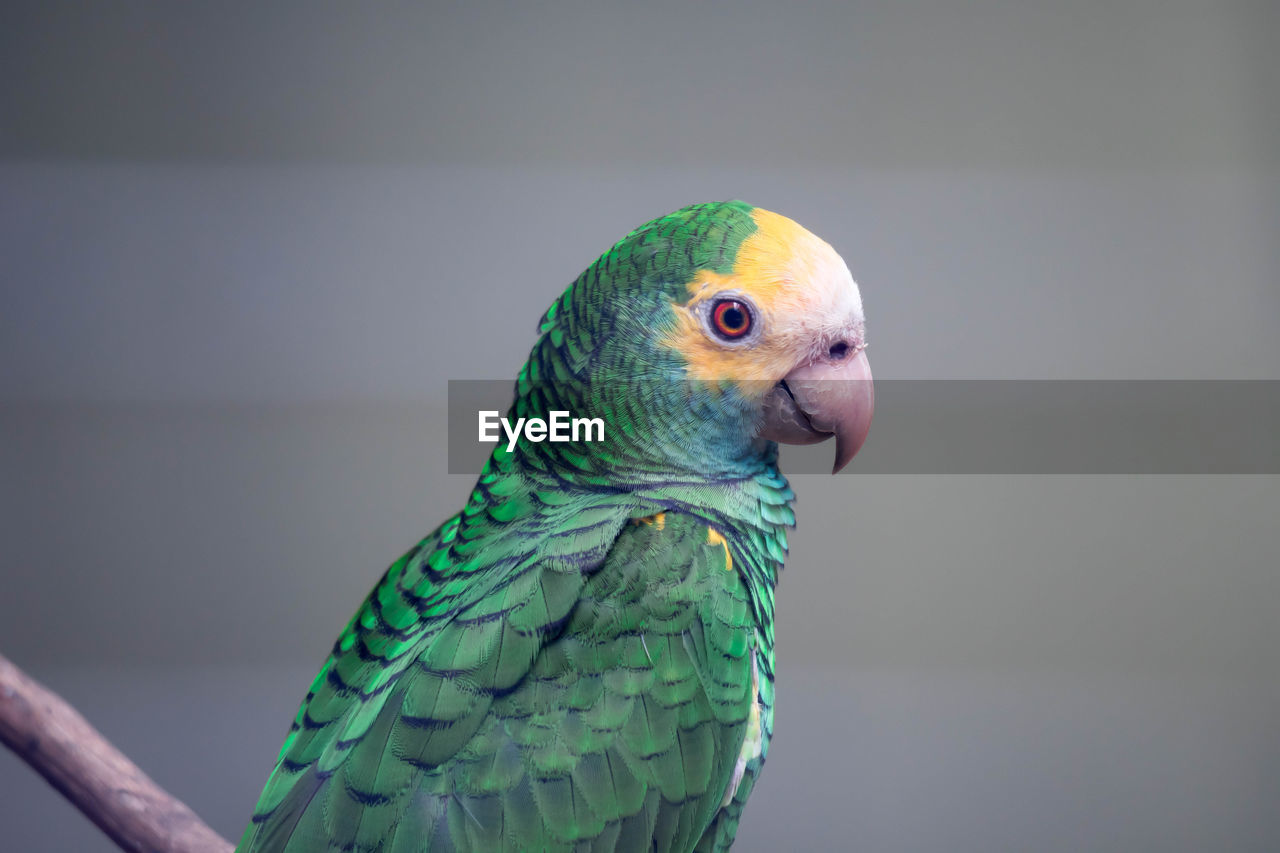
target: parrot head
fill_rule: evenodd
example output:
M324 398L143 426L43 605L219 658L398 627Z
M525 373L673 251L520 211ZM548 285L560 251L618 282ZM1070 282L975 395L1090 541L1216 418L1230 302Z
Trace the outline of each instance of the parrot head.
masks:
M874 403L860 291L844 262L831 246L786 217L736 201L689 206L636 228L588 268L542 318L541 337L521 378L571 377L578 386L573 405L606 421L606 429L621 430L620 442L599 451L618 460L648 453L665 461L694 459L690 467L730 473L773 453L771 442L808 444L836 438L835 472L846 466L863 444L870 428Z

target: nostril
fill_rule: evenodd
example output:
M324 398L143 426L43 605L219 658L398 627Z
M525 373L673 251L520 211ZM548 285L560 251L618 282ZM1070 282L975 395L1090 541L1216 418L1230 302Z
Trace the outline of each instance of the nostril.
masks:
M834 361L839 361L844 359L848 353L850 349L849 345L845 341L840 341L829 348L829 357Z

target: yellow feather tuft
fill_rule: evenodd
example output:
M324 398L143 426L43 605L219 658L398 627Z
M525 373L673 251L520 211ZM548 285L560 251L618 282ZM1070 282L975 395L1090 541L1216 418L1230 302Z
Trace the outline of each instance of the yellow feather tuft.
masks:
M726 561L725 569L730 572L733 568L733 561L729 547L726 540L723 535L713 528L708 527L707 544L712 546L719 545L723 547Z

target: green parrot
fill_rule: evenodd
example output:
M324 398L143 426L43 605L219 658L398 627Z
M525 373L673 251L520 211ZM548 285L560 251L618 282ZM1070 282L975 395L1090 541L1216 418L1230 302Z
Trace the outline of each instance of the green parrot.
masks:
M830 246L788 218L735 201L688 206L633 230L585 270L542 317L532 353L518 374L509 419L540 417L557 410L602 421L605 429L566 441L537 440L528 430L511 446L499 440L464 507L391 565L340 635L302 703L238 851L708 851L728 849L768 749L774 714L774 588L787 551L793 493L777 467L777 444L836 440L836 471L853 458L869 431L873 405L861 295L844 262Z

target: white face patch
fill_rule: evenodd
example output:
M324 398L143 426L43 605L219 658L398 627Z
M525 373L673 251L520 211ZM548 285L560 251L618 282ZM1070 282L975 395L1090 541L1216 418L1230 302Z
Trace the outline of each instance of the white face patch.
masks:
M827 244L805 231L810 240L803 241L787 271L788 275L780 281L781 291L774 300L774 313L778 323L777 334L785 336L788 346L802 356L801 361L813 361L825 356L833 345L844 343L851 349L860 349L865 343L865 321L860 290L843 259Z

